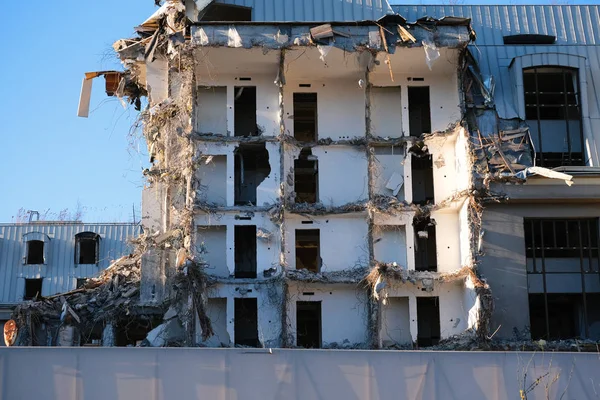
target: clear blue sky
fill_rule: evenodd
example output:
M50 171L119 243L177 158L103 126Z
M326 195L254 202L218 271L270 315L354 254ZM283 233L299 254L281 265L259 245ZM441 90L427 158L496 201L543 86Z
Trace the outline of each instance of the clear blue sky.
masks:
M141 172L147 165L145 147L132 148L128 141L128 132L137 115L133 109L124 110L116 98L106 98L103 89L103 78L94 81L90 118L77 118L76 113L83 72L121 68L110 46L115 40L132 36L134 26L147 18L155 9L153 0L113 0L91 1L62 0L58 2L44 1L28 2L8 1L3 6L3 18L0 33L4 40L4 54L0 68L0 172L0 222L10 222L20 208L42 211L49 209L56 213L65 208L75 211L78 203L84 208L83 220L93 222L128 221L132 219L132 204L139 211L144 180ZM433 1L419 0L402 2L393 0L391 4L484 4L548 4L552 1ZM594 4L594 1L559 1L552 3Z

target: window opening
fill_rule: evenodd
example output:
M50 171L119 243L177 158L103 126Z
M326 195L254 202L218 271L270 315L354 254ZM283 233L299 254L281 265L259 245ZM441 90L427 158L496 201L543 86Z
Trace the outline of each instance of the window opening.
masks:
M296 304L296 311L297 331L296 335L297 341L297 346L305 348L321 348L321 329L322 325L321 320L321 302L299 301Z
M299 141L304 142L317 142L317 93L293 93L294 121L294 138Z
M43 279L25 279L25 291L23 299L25 300L29 300L33 299L37 296L41 296L42 291Z
M40 240L31 240L27 242L27 251L26 264L44 264L44 242Z
M234 298L234 328L235 344L238 345L254 347L259 347L260 343L258 337L257 310L257 298Z
M318 203L318 161L309 148L304 148L300 153L299 158L294 161L294 181L295 203Z
M76 281L76 289L83 288L87 280L87 278L77 278Z
M437 271L437 258L436 231L435 222L429 218L422 219L424 220L414 222L415 252L415 269L418 271Z
M234 101L234 124L235 136L259 136L260 134L257 124L256 113L257 106L256 97L256 87L248 86L242 86L240 87L235 87L234 92L235 96Z
M295 232L296 266L297 270L305 269L312 272L319 272L320 268L320 231L317 229L301 230L297 229Z
M429 202L434 203L434 187L433 172L432 155L426 155L419 157L412 154L411 164L411 168L413 176L412 183L413 203L422 205Z
M428 86L419 86L417 87L408 87L409 119L409 124L410 136L418 137L425 133L431 133L430 97L430 91Z
M220 4L213 3L206 8L199 18L200 21L215 21L238 22L245 22L252 21L252 8L234 5Z
M269 162L269 154L264 143L260 144L240 144L234 153L235 158L234 165L235 184L234 197L235 205L257 205L257 187L269 176L271 169Z
M548 340L565 339L577 337L600 339L600 333L595 327L600 319L600 310L598 281L600 277L599 238L599 226L597 218L579 219L548 219L526 218L524 222L529 293L530 324L532 338L536 339L543 338Z
M256 236L257 230L255 225L236 225L234 234L235 262L235 278L256 278L257 272L257 241Z
M571 165L585 165L585 160L583 154L583 127L581 121L579 82L577 69L551 67L536 67L524 69L523 74L526 120L529 126L536 153L536 164L548 168Z
M439 297L417 297L417 321L418 329L417 342L419 347L427 347L436 345L439 343L441 334L440 335Z
M82 232L75 236L76 243L75 260L75 264L96 264L99 259L98 255L99 251L99 235L93 232Z

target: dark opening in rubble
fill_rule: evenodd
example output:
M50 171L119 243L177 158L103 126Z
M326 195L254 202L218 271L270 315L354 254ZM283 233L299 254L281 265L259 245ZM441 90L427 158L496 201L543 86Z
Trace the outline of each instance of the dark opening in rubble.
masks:
M297 341L297 346L305 348L321 348L321 302L305 301L298 301L296 304L296 309L297 331L296 335Z
M260 343L258 337L257 308L257 298L235 298L234 301L234 328L235 344L238 345L254 347L259 347Z
M304 148L300 153L299 158L294 161L294 191L296 195L295 198L296 203L314 203L318 202L318 160L312 154L310 148Z
M294 121L294 138L299 141L304 142L316 142L317 138L317 93L293 93Z
M418 157L413 154L411 162L411 167L413 176L412 181L413 203L416 204L425 204L429 202L434 203L434 192L433 169L432 158L429 154L422 157Z
M559 340L578 338L589 338L595 340L600 339L600 330L594 327L600 322L600 293L586 294L587 317L584 313L584 301L582 293L548 293L547 298L549 313L545 314L544 294L529 294L529 301L530 325L532 339ZM586 329L589 333L586 336Z
M255 225L236 225L234 234L235 264L235 278L256 278L257 272L257 240L256 236L257 230Z
M81 338L80 340L81 346L87 346L94 347L101 346L102 342L102 336L103 328L102 324L98 323L93 327L91 331L85 333L85 334L81 333Z
M206 8L201 14L199 20L202 21L215 21L238 22L251 21L252 13L252 7L247 7L234 5L213 3Z
M303 230L297 229L295 233L296 269L298 270L303 269L313 272L319 272L320 268L320 231L317 229L311 229Z
M44 242L40 240L31 240L27 242L27 249L26 264L44 264Z
M119 321L119 322L116 326L115 345L118 347L127 347L140 345L150 331L162 323L162 318L158 315L141 315L141 316Z
M234 87L234 89L235 96L234 103L234 124L235 136L258 136L260 133L257 126L256 113L257 106L256 97L256 87L248 86Z
M435 222L429 218L418 221L414 221L415 253L415 269L418 271L437 271L436 235L436 231Z
M409 124L410 136L418 137L425 133L431 133L430 95L429 86L419 86L417 87L408 87L409 119Z
M23 299L26 300L30 300L34 298L42 293L42 289L43 279L25 279L25 289Z
M96 264L98 260L99 235L93 232L81 232L75 236L76 241L75 256L75 264Z
M439 301L439 297L417 297L417 320L418 328L417 343L419 347L425 347L437 345L440 339L440 324Z
M87 278L77 278L76 281L76 289L78 289L84 286L87 281Z
M257 205L257 188L271 172L271 168L269 162L269 154L264 143L259 144L242 144L234 151L235 159L235 190L234 197L235 205Z

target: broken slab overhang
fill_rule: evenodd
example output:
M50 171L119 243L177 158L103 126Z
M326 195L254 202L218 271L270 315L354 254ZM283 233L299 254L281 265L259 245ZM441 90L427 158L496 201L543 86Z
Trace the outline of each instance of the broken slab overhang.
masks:
M93 79L99 76L104 76L105 80L105 88L107 96L112 96L117 92L122 76L123 72L110 70L112 71L106 71L86 72L83 80L78 109L78 117L88 117L92 88Z
M316 44L311 37L311 30L316 26L305 24L288 24L250 23L227 25L220 23L204 23L191 25L191 41L193 45L210 47L214 46L250 48L255 47L262 47L274 49L288 48L294 46L312 46ZM333 36L319 41L317 45L330 45L348 51L354 51L360 48L366 48L383 51L386 47L381 39L381 27L374 22L367 21L350 25L331 23ZM461 48L467 45L470 41L469 27L460 25L455 26L445 25L436 27L435 32L416 26L411 27L410 32L417 43L410 41L402 46L420 47L423 42L434 43L439 47ZM384 29L389 52L394 53L398 43L406 42L401 36L396 25Z

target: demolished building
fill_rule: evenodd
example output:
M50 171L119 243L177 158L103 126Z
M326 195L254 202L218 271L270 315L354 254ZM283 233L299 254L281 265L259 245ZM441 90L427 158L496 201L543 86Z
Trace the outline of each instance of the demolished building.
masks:
M383 0L371 2L329 0L321 10L310 4L298 8L283 2L268 10L259 2L169 0L136 29L138 36L113 44L126 70L85 74L79 114L86 117L92 78L105 75L107 93L142 109L140 115L152 165L145 173L149 183L143 192L143 235L134 260L139 271L131 285L140 289L134 300L161 325L146 332L146 345L336 348L423 348L466 337L465 349L492 339L592 338L594 284L587 278L597 272L597 248L580 244L598 239L598 226L591 219L557 222L558 209L568 218L592 212L594 159L572 140L571 127L593 143L589 114L580 125L565 124L567 151L542 152L541 129L548 129L540 111L544 102L528 103L542 92L529 87L527 102L514 91L506 79L516 79L515 89L536 83L563 61L573 68L587 68L578 56L539 57L553 67L548 72L523 44L518 56L497 62L489 55L505 44L492 43L478 15L467 8L436 9L405 7L393 9ZM583 298L585 330L552 336L549 320L554 302L568 315L570 303L548 291L545 251L566 251L556 266L578 252ZM565 115L581 115L589 100L573 88L585 79L562 70ZM559 245L554 231L553 247L536 246L546 224L578 228L579 246ZM549 203L553 194L575 204L574 212ZM532 330L541 306L545 312L545 332ZM491 44L486 59L477 51L482 33ZM536 109L537 132L525 111ZM550 170L565 160L578 168ZM96 290L103 290L113 279L107 275ZM528 231L532 239L526 251L523 239ZM541 297L536 281L541 277L544 290ZM508 112L517 103L524 113ZM520 69L539 68L522 76ZM538 311L524 314L535 303ZM116 265L112 273L118 275L122 266ZM531 216L553 219L522 219Z

